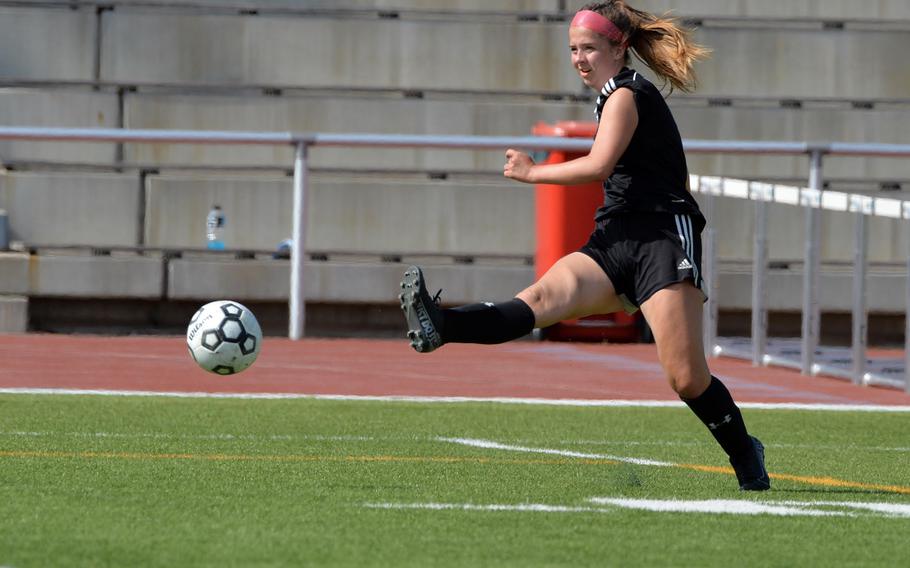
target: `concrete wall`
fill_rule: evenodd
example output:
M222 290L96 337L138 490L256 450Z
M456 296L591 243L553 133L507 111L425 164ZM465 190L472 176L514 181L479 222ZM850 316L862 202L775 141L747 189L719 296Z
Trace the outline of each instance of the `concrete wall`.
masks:
M136 245L138 241L139 227L139 186L136 178L128 175L75 173L69 174L9 172L0 174L0 208L8 212L11 241L22 241L34 244Z
M168 268L169 297L176 300L194 300L205 301L217 297L242 298L254 301L283 301L289 297L289 266L287 261L258 260L241 262L193 259L170 261ZM363 264L336 262L314 262L306 264L304 275L305 295L308 301L324 303L395 304L404 264ZM427 267L426 278L446 286L445 300L449 305L509 298L533 281L533 268L521 266L484 266L432 265Z
M126 98L126 124L133 128L184 128L218 130L263 130L284 131L404 133L413 134L528 135L537 121L591 120L591 105L587 103L486 100L433 100L319 96L307 97L258 97L137 94ZM771 140L904 143L910 127L910 114L904 109L778 108L756 107L733 108L693 106L689 101L669 98L684 138L698 139ZM425 168L446 171L464 169L499 171L503 162L502 151L477 152L433 150L314 148L310 159L315 166L341 168ZM288 167L294 158L289 148L127 144L124 151L128 162L173 164L264 164ZM797 157L689 154L690 170L705 175L754 178L766 175L808 178L808 157ZM910 161L896 159L827 157L824 168L827 177L867 177L877 179L910 179Z
M900 19L910 19L910 6L902 0L877 0L873 2L858 2L854 0L805 0L798 2L782 0L636 0L633 5L639 9L660 13L672 10L678 15L696 15L792 18L805 17L809 18ZM242 5L257 7L264 10L271 8L316 9L380 9L508 12L535 11L557 12L565 5L566 10L573 11L585 4L586 0L472 0L447 0L443 5L437 0L248 0L241 3L230 0L194 0L193 4L217 7ZM119 0L119 5L132 3L165 7L172 5L186 4L186 0Z
M94 9L86 8L72 10L67 7L47 8L21 7L0 7L0 78L19 79L89 80L92 76L95 29Z
M534 249L533 188L517 184L462 183L445 181L423 182L405 179L377 179L366 176L339 178L313 176L309 189L306 235L308 249L377 253L430 252L453 254L530 254ZM221 205L227 217L225 241L229 247L274 250L279 242L291 236L292 182L291 178L202 178L163 176L148 178L146 243L151 246L186 247L204 246L204 217L213 203Z
M358 97L221 97L141 94L128 97L126 107L126 125L132 128L172 128L330 132L355 132L453 135L530 135L532 126L538 121L589 120L592 115L589 105L568 106L558 103L530 103L499 101L462 101L382 99ZM373 168L422 168L448 171L461 169L502 170L504 151L467 151L369 148L314 148L310 158L314 166L352 169ZM291 148L273 147L233 147L129 144L124 147L127 161L179 164L266 164L287 167L294 161Z
M306 233L308 250L393 254L438 253L453 255L534 255L535 240L533 186L457 176L449 180L423 180L411 177L315 174L310 178ZM291 234L292 182L290 177L165 175L146 177L144 243L154 247L195 248L205 246L205 216L213 203L221 204L227 216L226 243L233 248L272 250ZM139 241L139 188L136 176L106 174L34 174L13 172L0 175L0 207L9 211L10 240L36 244L136 245ZM709 221L718 231L719 255L722 260L746 260L752 258L754 203L732 198L716 198L714 214ZM772 204L769 219L769 243L771 260L799 261L803 255L804 211L797 207ZM874 262L902 263L910 255L907 223L875 216L869 222L869 259ZM853 214L824 211L822 256L825 260L851 262L853 253Z
M113 128L118 126L118 103L116 94L89 91L80 89L58 89L12 88L0 90L0 125L10 126L93 128ZM100 143L76 143L0 141L0 157L3 161L20 160L83 163L113 163L115 156L115 145Z
M796 2L789 0L634 0L633 7L660 14L671 9L677 15L734 16L738 17L811 18L904 19L910 18L910 6L902 0L879 0L872 2L858 2L854 0L804 0ZM573 8L579 8L585 1L572 0L568 4Z
M7 299L10 317L19 317L26 297L61 298L130 299L203 302L218 298L229 298L250 302L284 302L289 296L289 263L281 260L238 260L203 257L164 260L160 258L68 256L18 254L15 261L28 267L18 282L0 281L0 304ZM396 298L404 265L395 263L307 262L304 273L305 296L308 302L325 304L386 305L397 311ZM533 281L534 267L514 265L464 265L427 263L424 270L429 286L445 288L444 300L447 305L500 300L511 297ZM875 273L868 278L868 307L872 313L902 313L905 309L903 292L907 278L901 274ZM775 312L798 312L801 307L802 273L790 270L771 270L768 275L768 303ZM720 309L730 311L751 309L751 274L747 271L722 271L719 276L718 300ZM824 312L849 312L851 305L852 276L846 272L822 271L819 303ZM10 266L12 254L0 256L0 267Z
M370 20L327 18L248 17L134 12L122 9L105 18L102 77L110 81L302 85L340 85L374 87L562 90L580 83L570 66L564 23L456 21ZM696 32L695 39L715 49L714 57L699 66L702 93L719 95L871 97L903 97L910 89L910 72L899 55L910 45L910 31L810 30L736 27L731 29L707 27ZM876 81L857 80L854 70L860 68Z
M211 6L215 8L227 6L254 6L263 10L274 9L293 9L297 10L318 9L357 9L361 10L378 9L422 10L435 11L456 11L463 10L501 12L546 10L544 11L554 11L558 10L559 0L447 0L443 5L437 0L248 0L242 3L230 0L193 0L193 4ZM164 8L175 5L186 4L186 0L119 0L119 4L129 4L156 5Z
M347 132L490 135L527 135L537 121L591 120L591 104L563 101L532 101L506 98L451 100L432 100L320 95L283 97L178 95L139 93L124 98L127 128ZM670 97L670 103L685 138L696 139L781 140L829 140L849 142L905 143L910 124L910 114L904 108L856 109L813 107L798 109L761 106L713 107L697 106L687 99ZM14 125L85 127L113 127L117 125L117 98L116 94L72 89L8 89L0 94L0 124ZM378 168L499 171L503 160L501 151L450 151L446 150L315 148L310 157L315 167L350 168ZM288 168L294 159L290 147L260 147L126 144L125 162L168 165L271 165ZM743 178L775 177L808 178L808 159L800 157L689 154L690 170L701 174ZM0 159L80 163L114 164L115 148L113 144L10 142L0 142ZM897 159L828 157L825 162L825 177L889 180L910 180L910 161Z

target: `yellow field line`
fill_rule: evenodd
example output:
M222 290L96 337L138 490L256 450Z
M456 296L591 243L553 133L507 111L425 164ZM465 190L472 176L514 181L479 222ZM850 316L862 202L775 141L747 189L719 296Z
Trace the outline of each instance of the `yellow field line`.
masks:
M904 486L871 484L838 479L830 477L804 476L775 473L768 473L772 479L792 481L814 485L832 487L849 488L884 491L902 494L910 494L910 487ZM736 475L731 467L690 464L676 464L676 467L706 472Z
M621 463L617 460L584 458L546 459L510 459L463 456L424 456L356 455L333 456L313 455L274 455L218 454L155 453L103 452L27 451L0 451L0 458L53 458L78 459L181 460L220 461L313 462L446 463L492 464L511 465L564 465L568 464L613 465ZM792 474L769 473L772 479L791 481L818 486L871 490L910 495L910 487L897 485L885 485L857 482L828 477L790 475ZM730 467L693 464L672 464L673 467L703 472L733 475L734 471Z

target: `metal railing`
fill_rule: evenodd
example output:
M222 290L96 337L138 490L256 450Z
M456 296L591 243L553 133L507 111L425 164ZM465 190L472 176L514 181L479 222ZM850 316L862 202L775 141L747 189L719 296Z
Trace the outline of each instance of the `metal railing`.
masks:
M823 191L823 156L910 157L910 145L883 144L684 140L684 149L690 153L807 155L810 160L809 188L805 189L695 176L691 187L707 196L707 210L714 206L710 196L723 195L751 199L756 203L755 255L753 272L752 359L755 364L773 363L764 351L767 334L767 308L764 301L767 260L767 202L804 206L806 210L806 227L802 319L801 371L806 375L824 371L815 362L820 320L818 295L820 226L822 209L856 212L859 220L856 230L853 317L853 340L855 367L851 376L859 385L871 382L864 371L866 340L865 274L867 241L866 214L910 220L910 202ZM591 140L544 137L448 136L414 135L207 131L0 127L0 140L193 144L282 145L295 147L293 191L293 219L289 311L289 338L298 340L304 335L305 317L303 281L305 241L306 198L308 181L308 149L313 146L440 148L454 149L497 150L513 147L531 150L558 150L584 152L590 149ZM716 287L716 234L712 227L705 234L705 273L709 284ZM712 349L715 344L717 321L716 294L712 293L714 300L706 310L705 345ZM906 318L907 366L910 370L910 318ZM910 281L908 277L907 302L910 306ZM910 380L905 380L906 388L910 393Z

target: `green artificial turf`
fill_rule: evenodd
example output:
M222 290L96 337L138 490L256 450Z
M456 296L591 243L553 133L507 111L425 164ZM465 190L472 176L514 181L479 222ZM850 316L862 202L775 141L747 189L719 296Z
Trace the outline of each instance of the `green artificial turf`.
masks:
M176 398L0 395L0 566L186 566L379 565L388 566L545 565L686 566L903 565L910 556L910 518L854 510L851 516L825 517L654 512L595 505L591 497L675 500L733 499L806 502L855 501L910 505L910 456L910 415L903 413L745 410L750 429L766 443L769 471L795 477L774 480L774 490L761 494L739 492L733 475L714 471L615 462L604 456L639 458L700 466L725 466L727 461L706 430L686 408L588 408L487 403L431 403L292 400L184 399ZM594 509L580 512L501 511L377 508L432 503L453 506L522 505L533 504ZM588 454L588 458L464 446L440 438L482 439L517 447L553 449Z

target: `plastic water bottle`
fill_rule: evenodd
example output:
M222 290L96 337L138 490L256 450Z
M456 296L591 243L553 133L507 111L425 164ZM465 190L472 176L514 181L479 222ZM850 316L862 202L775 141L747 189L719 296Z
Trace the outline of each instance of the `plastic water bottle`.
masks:
M216 204L212 208L207 215L206 226L207 248L213 250L221 250L225 249L224 237L225 221L225 216L220 206Z

